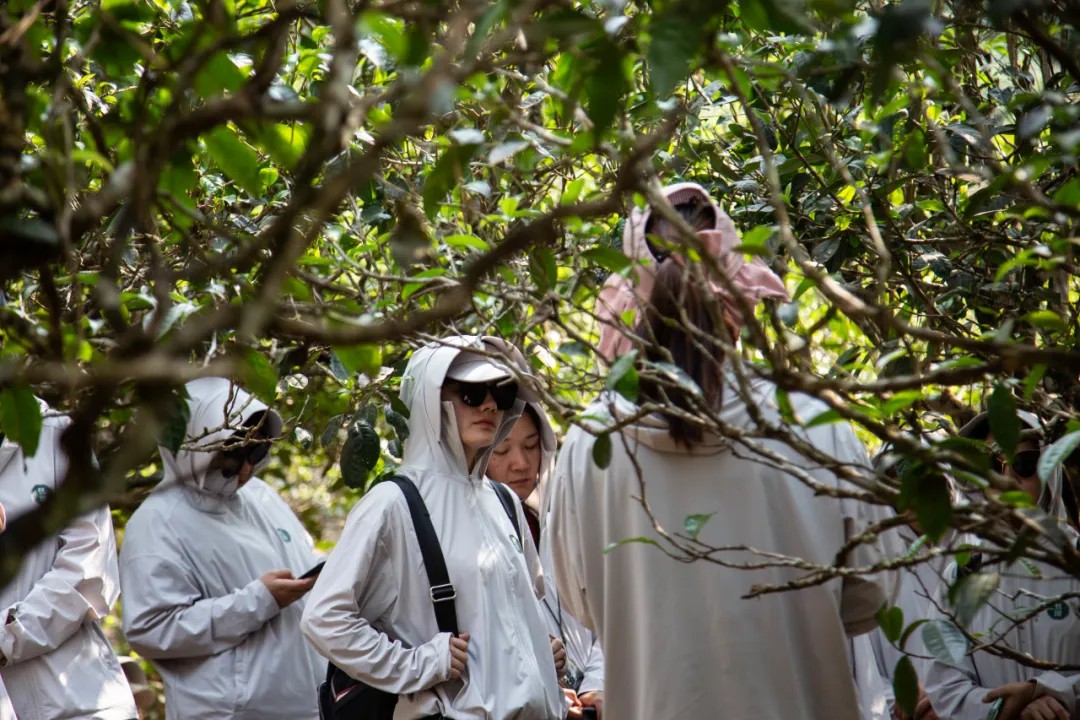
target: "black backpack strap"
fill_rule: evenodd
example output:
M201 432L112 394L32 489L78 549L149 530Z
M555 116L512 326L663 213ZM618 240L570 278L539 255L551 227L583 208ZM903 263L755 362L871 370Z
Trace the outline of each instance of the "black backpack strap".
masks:
M432 601L438 627L440 632L448 632L456 636L458 632L455 605L456 591L450 580L438 537L432 524L428 510L416 486L406 477L398 475L388 479L399 487L407 502L431 588L429 594Z
M489 480L505 511L508 516L520 543L521 539L521 533L518 516L516 510L515 502L510 490L506 486L501 483Z

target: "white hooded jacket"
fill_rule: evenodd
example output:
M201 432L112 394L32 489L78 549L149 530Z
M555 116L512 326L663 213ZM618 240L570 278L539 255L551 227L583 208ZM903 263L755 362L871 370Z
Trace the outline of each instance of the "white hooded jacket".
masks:
M461 680L450 681L449 633L439 633L429 592L430 586L406 502L397 485L384 483L372 487L351 512L340 539L313 589L304 616L304 632L319 651L351 676L377 688L401 695L394 718L404 720L439 714L459 720L556 719L565 714L547 633L538 602L540 569L519 503L516 508L524 543L519 542L510 521L484 473L491 448L484 450L471 473L467 469L451 403L441 401L441 385L460 347L446 344L424 347L413 354L403 377L401 395L411 414L401 473L416 485L428 509L455 589L458 630L470 634L467 667ZM504 439L525 403L519 398L514 407L504 413L494 444ZM503 341L485 337L486 351L510 352ZM462 347L483 347L475 337L452 340Z
M317 562L310 537L294 513L270 486L253 477L237 492L235 478L230 482L209 468L214 453L199 449L218 445L265 405L218 377L188 382L191 412L186 444L175 456L162 447L166 476L128 521L121 553L121 575L125 591L122 622L131 647L155 663L165 683L168 719L204 720L286 718L298 720L317 718L317 688L325 673L325 664L303 639L299 628L304 598L281 610L260 577L270 570L289 569L297 578ZM272 435L281 430L281 419L271 410L264 421Z
M1080 594L1080 581L1051 566L1024 559L1005 567L998 563L986 563L978 570L1000 573L1000 582L987 603L975 615L967 629L981 643L1007 647L1036 659L1066 665L1080 665L1080 596L1049 603L1052 598L1067 593ZM1080 720L1080 673L1037 669L981 650L966 656L958 667L933 658L926 671L926 690L939 717L960 720L983 720L989 717L993 705L982 701L989 690L1014 682L1035 681L1035 696L1052 695L1061 703L1072 719ZM1056 538L1039 537L1038 543L1077 543L1076 532L1066 524L1061 491L1062 478L1059 467L1042 489L1038 506L1057 526ZM943 586L936 600L935 615L947 607ZM1038 427L1037 417L1021 411L1020 418L1031 427ZM948 570L949 585L955 580L957 570L955 563ZM1039 612L1034 609L1048 605Z
M687 516L713 514L700 528L699 541L714 547L749 547L832 565L841 546L869 523L885 516L884 508L818 496L799 480L754 457L750 451L718 437L689 449L672 441L663 417L647 416L613 434L611 463L603 470L592 459L594 436L576 426L565 439L550 488L550 524L558 586L564 607L599 634L605 654L605 714L618 720L722 717L726 720L775 720L779 718L858 719L859 705L850 665L848 636L875 628L874 614L891 596L892 577L849 578L799 590L743 599L755 584L783 584L801 573L787 568L733 569L706 562L682 563L647 543L661 542L638 497L642 492L635 463L640 468L648 503L657 521L670 532L683 532ZM866 453L849 426L838 423L811 428L802 433L811 444L841 461L867 467ZM779 440L759 443L805 470L820 484L836 487L842 484L830 470L815 466ZM753 427L744 402L729 385L720 414L724 422L739 427ZM780 423L773 384L760 380L752 382L753 400L768 421ZM637 409L622 398L607 395L585 416L626 418ZM788 396L796 415L808 420L825 410L823 403L793 393ZM880 559L887 548L861 544L847 563L864 567ZM761 562L764 558L738 549L719 554L728 563Z
M100 621L109 614L119 594L115 539L109 508L104 506L77 518L69 526L28 553L16 578L0 591L0 650L6 659L0 675L19 720L61 720L74 719L129 720L137 716L134 701L119 662L101 628ZM60 446L60 436L71 420L51 415L46 411L36 455L27 458L16 444L6 439L0 445L0 501L10 519L31 511L62 483L67 471L67 458Z
M540 422L541 460L537 489L526 502L539 500L541 523L540 548L540 560L543 571L543 596L541 600L549 635L563 639L568 661L582 674L581 684L576 692L580 694L604 690L604 659L598 636L583 625L562 605L557 593L551 535L546 531L549 515L547 486L554 469L557 450L557 440L549 419L539 403L531 402L531 406Z

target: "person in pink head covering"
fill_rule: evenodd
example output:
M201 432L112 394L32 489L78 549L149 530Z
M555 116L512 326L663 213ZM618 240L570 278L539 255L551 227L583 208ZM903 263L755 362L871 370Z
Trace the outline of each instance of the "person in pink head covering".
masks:
M627 330L637 322L637 316L627 324L623 314L630 310L637 311L648 301L659 265L668 257L681 262L682 255L670 251L684 243L678 229L647 206L633 210L623 232L623 253L636 263L632 271L638 282L619 274L611 274L601 292L596 312L600 325L599 349L603 358L609 362L632 349L632 340ZM759 257L748 261L742 253L733 251L741 242L732 219L718 207L704 188L696 183L684 182L665 187L662 192L666 199L698 235L705 251L751 305L765 298L790 299L783 283ZM742 313L721 282L714 279L711 288L723 300L731 331L736 334L743 323ZM652 238L663 238L666 243L656 243Z
M775 435L751 439L759 416L772 428L783 424L775 385L760 376L739 383L721 348L708 341L741 327L744 309L763 298L787 298L783 282L761 262L745 260L732 224L697 185L668 187L666 197L699 234L699 253L685 253L681 235L647 210L631 216L625 252L641 262L635 284L618 277L609 280L602 311L621 322L603 327L601 344L609 359L635 349L640 372L637 402L613 392L603 394L566 436L544 498L558 594L564 609L598 635L605 659L605 712L608 717L629 720L723 717L727 720L798 718L861 720L857 690L850 668L848 637L875 629L875 614L893 593L892 576L850 574L799 590L746 599L754 585L783 586L803 574L796 568L766 561L763 552L829 566L850 541L886 515L884 509L834 495L842 488L851 489L831 465L817 463ZM865 450L848 424L836 423L791 429L804 442L845 466L870 466ZM849 567L866 568L905 549L881 539L855 546L844 558ZM692 535L713 561L681 562L656 547L671 549L660 528L671 534ZM799 417L811 419L828 409L819 400L791 391L790 408ZM595 450L599 435L607 435L606 463L598 463ZM720 420L723 434L700 422L707 414ZM710 260L700 268L686 266L703 250ZM630 331L619 315L636 308ZM820 492L797 477L795 469L810 476ZM730 291L742 294L746 303L736 302Z

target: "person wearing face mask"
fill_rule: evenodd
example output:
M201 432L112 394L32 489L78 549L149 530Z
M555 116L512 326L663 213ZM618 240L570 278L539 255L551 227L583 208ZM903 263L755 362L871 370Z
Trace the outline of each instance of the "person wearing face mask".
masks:
M129 519L120 556L121 578L125 594L122 612L123 627L131 648L154 663L164 680L168 720L198 720L286 718L296 720L318 718L315 692L325 665L304 640L299 627L305 597L316 578L297 579L318 562L311 539L298 518L274 490L254 476L268 463L270 446L283 430L281 416L224 378L204 378L188 383L190 414L184 445L175 453L160 447L166 476Z
M494 450L487 471L490 478L511 488L527 510L534 507L537 521L534 539L539 549L543 574L544 594L541 601L549 634L562 639L567 655L567 661L562 677L562 685L575 693L577 697L569 718L581 717L584 707L595 708L597 718L603 718L604 661L599 639L572 616L563 606L557 594L550 535L543 532L546 521L541 522L545 482L553 469L557 447L555 435L550 422L539 403L529 402L507 438Z
M0 685L5 686L11 706L0 705L0 719L9 710L23 720L133 720L138 713L120 663L101 627L102 620L110 614L120 592L113 527L109 507L102 505L74 519L67 527L25 553L15 577L0 589ZM61 445L61 437L71 421L42 405L43 417L37 451L28 457L17 443L0 436L0 503L12 519L27 515L49 499L67 475L69 460Z
M976 552L962 572L953 564L947 574L950 586L960 573L997 572L1001 579L988 600L976 613L966 629L984 647L1004 647L1038 660L1064 665L1080 665L1080 589L1080 581L1059 569L1024 558L1010 563ZM1080 718L1080 675L1073 671L1057 671L1034 668L992 652L976 649L955 666L933 658L927 667L926 690L939 717L960 720L1065 720ZM1044 484L1037 473L1042 444L1042 428L1036 415L1019 411L1023 429L1014 456L1008 461L996 446L990 428L989 413L982 412L958 432L963 437L987 442L994 470L1012 479L1037 503L1031 521L1048 526L1050 530L1030 541L1058 553L1062 544L1077 545L1077 535L1066 520L1061 493L1062 476L1059 465ZM934 602L943 610L948 608L944 588ZM1053 599L1066 594L1075 595L1058 601Z
M564 717L567 705L558 684L552 646L537 599L543 591L539 561L529 535L519 536L492 483L484 477L492 449L506 437L524 405L525 394L502 357L517 363L521 355L500 339L489 337L454 337L415 350L402 377L401 398L410 411L409 434L398 473L415 485L430 516L455 594L457 636L439 630L433 593L405 496L395 482L382 482L370 489L354 508L304 611L303 631L320 653L351 677L375 689L397 695L394 720L439 717L461 720L553 720ZM526 527L520 505L508 496L519 528Z

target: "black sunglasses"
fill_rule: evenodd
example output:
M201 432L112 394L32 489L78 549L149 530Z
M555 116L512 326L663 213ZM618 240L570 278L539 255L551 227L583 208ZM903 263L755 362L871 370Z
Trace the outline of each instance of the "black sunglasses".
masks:
M240 431L225 443L226 449L219 452L215 460L215 465L222 473L225 478L231 478L237 474L246 462L254 466L259 464L268 456L270 449L269 436L262 432L256 433L255 437L247 438L247 431Z
M1034 449L1019 452L1015 454L1011 466L1016 475L1025 478L1033 477L1037 472L1038 464L1041 454L1040 450ZM1001 475L1010 464L1006 463L999 455L995 454L992 458L993 470Z
M510 382L501 384L487 383L471 383L459 381L457 392L465 405L471 407L478 407L482 405L489 394L494 401L497 408L502 411L511 409L516 401L518 388L517 383Z

